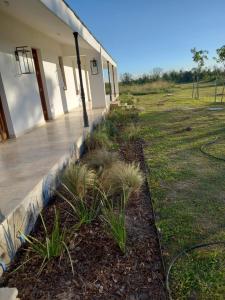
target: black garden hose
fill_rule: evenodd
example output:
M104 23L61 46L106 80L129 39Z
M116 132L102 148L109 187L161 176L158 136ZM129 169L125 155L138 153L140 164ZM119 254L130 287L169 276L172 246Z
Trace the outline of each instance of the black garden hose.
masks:
M188 248L186 248L177 254L172 260L167 271L166 276L166 287L168 292L169 298L171 300L173 300L171 293L169 282L169 278L171 270L174 264L178 259L179 258L187 253L199 248L202 248L215 245L224 245L225 247L225 241L217 241L213 242L205 243L195 245Z
M170 273L172 268L174 264L179 258L188 253L196 249L201 248L207 247L215 245L224 245L225 247L225 241L213 241L215 242L203 243L199 244L186 248L177 254L172 260L168 268L166 275L166 286L170 300L173 300L171 293L169 282ZM225 159L213 155L207 152L206 152L204 148L217 142L218 138L217 136L215 139L205 144L204 144L200 147L200 151L205 155L206 155L211 158L225 162Z
M225 158L218 157L214 155L207 152L204 148L208 146L216 143L218 139L218 137L215 138L215 139L207 143L202 145L200 148L200 150L203 154L209 156L207 157L213 158L217 160L224 161L225 163Z

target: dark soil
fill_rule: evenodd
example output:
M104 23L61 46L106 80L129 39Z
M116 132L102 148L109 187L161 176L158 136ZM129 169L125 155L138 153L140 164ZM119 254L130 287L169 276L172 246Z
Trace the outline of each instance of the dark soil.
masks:
M19 291L19 297L21 300L44 299L64 299L85 300L104 299L108 300L113 299L145 300L152 299L166 299L165 286L165 278L161 256L159 243L156 230L147 181L146 181L138 195L133 195L129 203L127 210L127 223L128 241L126 254L122 255L120 251L113 241L105 232L99 219L87 226L83 226L78 232L74 231L70 240L69 247L74 265L75 276L72 275L69 259L66 255L59 260L52 260L42 272L39 278L37 275L41 262L40 258L34 258L14 273L7 272L3 278L3 284L12 287L17 287ZM57 198L44 211L44 219L47 220L47 227L51 226L54 215L54 205L60 209L61 221L71 228L74 223L73 218L67 215L68 205ZM127 161L138 161L143 171L145 172L145 166L141 141L126 145L120 146L120 155ZM12 268L14 269L22 264L26 259L26 251L21 249L18 254ZM42 226L40 224L36 226L34 235L41 238L43 231Z

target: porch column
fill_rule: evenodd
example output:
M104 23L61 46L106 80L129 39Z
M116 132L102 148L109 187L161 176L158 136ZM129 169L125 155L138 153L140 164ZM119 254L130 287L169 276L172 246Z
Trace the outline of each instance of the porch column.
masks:
M88 118L86 107L85 96L83 84L82 74L81 65L80 54L78 38L78 32L74 32L73 35L74 35L75 43L76 53L78 69L80 84L81 97L83 109L83 115L84 127L89 127L89 123Z
M109 65L109 61L107 61L108 75L109 82L110 94L110 101L112 101L112 92L111 81L110 70Z
M112 64L112 72L113 80L114 94L115 99L116 97L116 93L115 80L114 67Z

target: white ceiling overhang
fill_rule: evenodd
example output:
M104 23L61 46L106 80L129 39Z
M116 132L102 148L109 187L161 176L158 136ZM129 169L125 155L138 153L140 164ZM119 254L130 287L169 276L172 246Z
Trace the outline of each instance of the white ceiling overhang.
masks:
M74 46L73 32L78 32L80 37L80 47L85 49L92 48L101 53L103 57L114 65L117 65L112 58L95 38L85 25L63 0L0 0L0 10L14 17L30 27L31 27L58 41L59 43L70 46Z

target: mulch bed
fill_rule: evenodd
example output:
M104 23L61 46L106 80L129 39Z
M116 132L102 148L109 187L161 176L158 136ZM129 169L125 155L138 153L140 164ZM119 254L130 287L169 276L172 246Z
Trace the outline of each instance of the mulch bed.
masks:
M21 300L44 299L71 299L75 300L114 299L142 300L155 299L167 299L165 289L165 276L161 256L159 243L156 230L147 181L144 184L138 195L133 195L129 202L126 217L128 238L126 255L122 255L115 243L105 232L102 224L98 219L88 226L84 226L74 233L69 246L70 251L74 265L75 276L72 275L70 263L68 258L65 254L61 260L52 260L42 272L38 278L37 273L40 267L41 260L37 258L33 259L14 273L10 273L10 270L3 275L2 282L2 286L16 287L19 291L19 297ZM123 159L130 162L135 161L139 162L142 170L145 172L145 166L142 145L141 141L137 141L128 145L123 143L120 148L120 153ZM60 209L61 222L66 222L68 228L74 224L74 220L66 214L65 210L69 210L67 204L56 197L43 213L45 221L47 219L47 227L51 226L54 215L54 206ZM18 253L14 263L10 269L14 269L26 260L26 253L22 248ZM37 225L34 233L37 237L42 235L43 230L40 225Z

